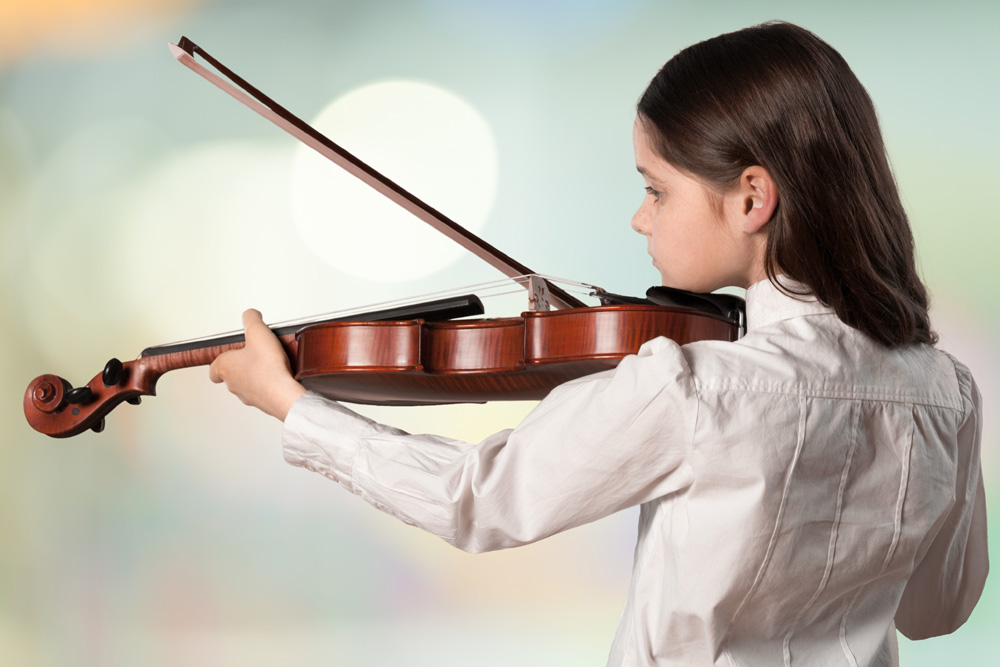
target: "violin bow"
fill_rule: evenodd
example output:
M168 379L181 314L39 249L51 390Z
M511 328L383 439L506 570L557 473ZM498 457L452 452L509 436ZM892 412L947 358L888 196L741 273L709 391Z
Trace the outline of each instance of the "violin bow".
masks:
M537 273L498 250L376 170L300 119L229 69L188 38L182 36L178 43L168 45L171 52L178 61L252 110L290 134L375 190L480 258L510 278ZM545 299L558 308L571 308L586 307L584 303L550 282L543 279L546 295L539 297L536 280L531 282L537 286L532 300ZM199 55L217 71L211 71L197 60Z

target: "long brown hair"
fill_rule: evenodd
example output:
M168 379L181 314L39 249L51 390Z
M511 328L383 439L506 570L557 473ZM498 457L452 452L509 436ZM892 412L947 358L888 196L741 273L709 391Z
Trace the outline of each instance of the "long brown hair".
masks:
M819 300L831 307L842 321L890 347L915 342L934 344L937 337L930 329L927 292L916 271L913 236L887 158L874 106L866 91L839 53L812 33L789 23L770 23L715 37L684 49L663 66L640 99L637 111L661 157L722 193L735 185L744 169L756 165L766 168L774 180L780 197L770 224L764 267L772 283L779 272L806 285Z

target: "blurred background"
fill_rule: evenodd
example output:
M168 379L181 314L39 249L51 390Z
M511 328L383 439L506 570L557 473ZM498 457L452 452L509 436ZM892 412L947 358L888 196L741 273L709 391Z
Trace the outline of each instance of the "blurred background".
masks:
M111 357L131 359L147 346L236 329L243 308L258 307L271 322L493 280L495 270L366 194L284 134L174 61L166 47L184 34L279 102L535 271L640 295L659 279L628 222L643 193L630 148L634 104L651 76L680 47L770 18L794 21L818 33L844 55L874 98L917 242L942 346L972 367L985 402L984 464L993 537L998 534L1000 463L994 407L998 395L1000 303L992 285L1000 225L996 207L1000 5L994 2L738 2L509 0L505 2L283 0L0 0L0 664L21 666L242 665L604 665L627 588L637 515L631 511L522 549L473 557L386 517L327 480L282 462L279 423L244 407L197 368L168 374L140 407L123 406L109 416L106 431L57 441L31 431L20 409L24 389L37 374L56 373L79 385L93 378ZM985 664L995 652L1000 585L994 575L972 620L952 636L900 646L904 665ZM476 440L515 423L532 405L358 409L402 428Z

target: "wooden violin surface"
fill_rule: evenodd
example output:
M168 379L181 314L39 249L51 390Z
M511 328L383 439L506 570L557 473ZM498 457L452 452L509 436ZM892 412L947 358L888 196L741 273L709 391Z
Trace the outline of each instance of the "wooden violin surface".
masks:
M391 405L420 405L481 402L501 400L540 400L558 384L589 374L615 367L625 355L634 354L644 342L663 335L681 344L701 340L736 340L737 330L734 323L720 316L684 309L650 305L623 305L527 313L518 318L450 321L430 323L373 323L364 329L342 323L306 327L297 335L298 349L296 376L306 387L332 399L356 403ZM374 351L348 361L344 352L350 349Z

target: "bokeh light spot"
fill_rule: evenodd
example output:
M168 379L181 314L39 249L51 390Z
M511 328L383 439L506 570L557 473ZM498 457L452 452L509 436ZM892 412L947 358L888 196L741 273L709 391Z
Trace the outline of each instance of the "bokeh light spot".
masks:
M497 192L497 157L493 135L486 121L468 104L451 93L433 85L409 81L386 81L358 88L333 101L314 119L313 126L375 169L471 231L480 230L488 216ZM382 282L402 282L437 271L456 260L465 250L311 149L303 146L296 153L291 174L291 200L295 227L307 246L333 267L352 275Z

